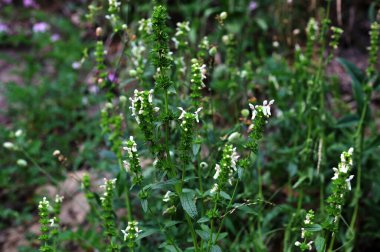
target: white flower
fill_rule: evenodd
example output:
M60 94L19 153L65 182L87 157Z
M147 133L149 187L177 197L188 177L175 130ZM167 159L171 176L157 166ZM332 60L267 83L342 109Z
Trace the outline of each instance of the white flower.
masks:
M153 99L153 95L154 91L152 88L149 92L148 100L150 104L151 102L152 104Z
M205 162L201 162L200 165L201 168L207 168L208 166L209 165Z
M64 198L64 196L61 196L57 194L55 198L55 202L58 203L62 203Z
M218 189L218 184L215 183L213 187L210 191L211 194L215 193Z
M334 180L338 179L339 175L339 170L338 169L334 167L333 169L334 173L334 175L332 179L333 180Z
M215 171L216 169L215 175L212 177L216 180L219 176L221 171L220 165L218 164L215 165Z
M304 238L305 236L305 228L301 228L301 238ZM305 220L305 223L306 224L309 224L307 223L306 222Z
M310 241L307 245L309 250L312 250L312 245L313 241Z
M257 106L258 108L257 104L255 108L255 106L253 104L249 104L249 106L252 111L252 115L251 120L253 121L255 118L257 114L257 112L256 108Z
M51 218L53 219L49 219L50 225L52 228L55 224L55 218Z
M240 157L236 151L236 147L234 147L231 155L231 163L232 167L236 172L237 167L236 169L236 164L239 158Z
M348 151L348 154L353 155L354 148L352 147L350 147Z
M58 150L56 150L53 152L53 156L58 156L62 153Z
M351 181L354 177L354 175L350 175L349 178L346 179L345 182L346 180L348 190L352 191L351 190Z
M15 133L16 138L17 137L20 137L23 133L24 132L20 129L18 129Z
M18 159L17 161L17 165L21 166L22 167L26 167L27 165L27 161L23 159Z
M206 79L206 72L207 74L206 66L204 63L200 68L201 74L201 78L202 80Z
M173 37L172 40L174 42L175 48L178 48L179 44L179 42L177 38L175 37Z
M198 108L194 114L195 116L196 122L199 123L199 119L198 114L202 109L202 107Z
M181 107L177 107L178 109L182 111L182 112L179 118L178 117L179 120L183 119L186 113L186 111Z
M169 202L170 200L170 196L172 192L171 191L167 191L163 198L164 203L165 202Z
M301 245L301 242L297 241L295 242L295 246L297 246L297 247Z
M264 115L268 117L271 115L270 106L271 105L274 103L274 100L269 101L269 102L268 104L267 100L264 100L262 108L263 110Z
M4 148L12 150L13 148L14 150L15 145L11 142L4 142L3 145Z

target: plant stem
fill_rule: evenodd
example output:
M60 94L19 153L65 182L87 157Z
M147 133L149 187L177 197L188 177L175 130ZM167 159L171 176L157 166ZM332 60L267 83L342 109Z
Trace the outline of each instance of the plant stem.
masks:
M212 237L214 225L214 218L212 218L210 224L211 227L209 241L207 246L207 250L205 251L209 251L211 247L212 241ZM218 201L220 196L220 192L218 191L213 209L213 212L214 214L217 208L217 203Z
M365 116L367 112L368 102L364 105L359 123L358 128L355 134L356 141L357 143L355 147L358 147L358 149L354 151L356 152L355 158L357 165L358 169L357 170L357 180L355 190L354 198L353 200L355 205L353 215L350 224L349 230L352 231L353 239L352 237L352 242L354 241L356 232L355 231L354 226L355 226L358 213L359 203L359 197L361 190L361 182L362 164L361 160L362 160L363 143L364 135L364 124Z
M127 181L125 181L126 199L125 203L126 203L127 216L127 220L130 221L132 221L132 214L130 200L129 189ZM127 177L128 175L128 174L123 168L122 164L122 160L119 158L118 157L118 161L121 172L125 171L126 175Z
M228 205L226 211L227 209L227 211L223 217L217 233L215 240L216 243L218 239L218 238L224 223L224 221L228 213L228 212L232 205L236 193L239 180L237 180L235 184L234 190L231 198Z
M60 183L54 178L33 159L24 149L20 149L20 150L26 158L30 160L36 168L48 178L53 184L57 185Z

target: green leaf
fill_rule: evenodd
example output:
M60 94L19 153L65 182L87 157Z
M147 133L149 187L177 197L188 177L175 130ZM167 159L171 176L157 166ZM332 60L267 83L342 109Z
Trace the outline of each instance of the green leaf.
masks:
M311 224L313 225L309 225L305 227L305 229L306 231L315 232L321 231L322 229L321 225L317 224Z
M151 235L155 233L158 233L159 231L159 229L148 229L144 231L140 234L139 235L136 239L136 240L140 240Z
M204 223L209 221L210 219L207 217L202 217L196 222L199 223Z
M364 92L362 86L363 81L364 83L365 77L365 76L360 69L359 69L352 63L342 58L338 58L337 60L339 64L340 63L351 78L352 82L352 87L354 96L357 103L358 109L357 111L359 115L364 105Z
M202 230L196 230L196 233L200 236L202 240L208 241L210 237L210 233L208 231Z
M194 157L195 156L197 155L200 149L200 144L193 144L192 149Z
M338 121L336 126L334 127L339 128L344 128L349 127L356 126L359 121L359 117L356 115L346 115L342 117L341 117Z
M162 189L166 187L178 184L180 181L177 179L169 179L171 180L162 181L155 183L149 184L144 187L144 190L150 190L150 189L154 190L158 189Z
M317 252L323 251L323 249L325 245L325 239L323 237L319 236L315 239L314 243L315 241L315 245Z
M181 221L169 221L165 223L165 228L172 227L170 226L175 226L177 224L181 223Z
M148 208L148 201L146 199L142 199L144 200L141 200L141 205L144 212L147 212Z
M211 248L210 252L222 252L221 248L217 245L213 245Z
M232 199L231 198L231 196L225 192L223 191L221 191L220 194L220 196L228 200Z
M190 217L194 219L198 214L197 209L195 203L193 199L193 194L191 193L182 193L180 197L181 204L183 208L187 213Z

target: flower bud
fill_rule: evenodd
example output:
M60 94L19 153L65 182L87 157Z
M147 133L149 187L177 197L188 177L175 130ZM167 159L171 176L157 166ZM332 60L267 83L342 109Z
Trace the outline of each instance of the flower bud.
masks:
M209 51L210 56L215 56L217 52L217 50L215 46L211 47L211 49Z
M225 20L226 19L228 15L227 12L224 12L220 13L220 18L221 20Z
M59 150L55 150L53 153L53 156L59 156L61 154Z
M132 69L132 70L129 71L129 73L131 77L135 77L137 75L137 71Z
M23 159L18 159L17 161L17 165L21 166L22 167L26 167L27 165L27 161L26 161Z
M127 98L126 97L122 95L122 96L119 97L120 103L125 104L127 102Z
M17 137L20 137L23 133L24 132L20 129L18 129L15 133L16 138Z
M241 112L241 114L243 117L247 117L249 114L250 113L248 109L242 109Z
M3 145L3 147L10 150L14 150L15 149L15 145L11 142L4 142Z
M102 35L102 31L103 32L101 27L97 27L96 30L96 36L99 37Z
M227 140L230 142L234 141L239 138L241 134L237 132L233 132L232 135L231 133Z

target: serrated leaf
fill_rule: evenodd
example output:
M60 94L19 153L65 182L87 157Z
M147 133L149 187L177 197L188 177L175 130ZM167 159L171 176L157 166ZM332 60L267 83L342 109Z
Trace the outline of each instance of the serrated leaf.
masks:
M193 194L191 193L182 193L180 197L181 204L183 208L186 212L191 218L195 219L198 214L197 209L195 203L193 199Z

